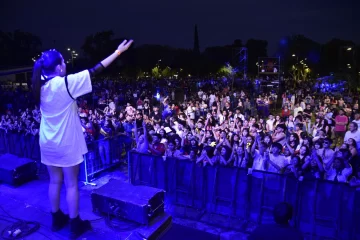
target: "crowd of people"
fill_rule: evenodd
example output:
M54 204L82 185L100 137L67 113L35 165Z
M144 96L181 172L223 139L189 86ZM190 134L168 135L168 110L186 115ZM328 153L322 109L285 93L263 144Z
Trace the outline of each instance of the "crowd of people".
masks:
M97 141L102 142L101 146L107 150L108 146L103 144L114 136L122 137L122 147L127 151L132 149L138 152L193 161L200 165L222 165L291 175L299 179L323 179L339 182L346 182L356 187L360 187L360 162L358 152L360 148L360 117L358 100L355 96L346 98L330 96L326 94L318 94L314 95L311 88L300 89L293 91L262 93L256 96L245 88L238 88L230 91L227 83L211 80L194 82L195 88L187 83L163 80L160 87L150 87L147 81L138 81L135 86L109 81L103 81L94 85L94 90L92 94L78 99L78 112L87 142ZM0 131L38 135L41 116L39 109L35 107L16 111L9 109L1 115Z

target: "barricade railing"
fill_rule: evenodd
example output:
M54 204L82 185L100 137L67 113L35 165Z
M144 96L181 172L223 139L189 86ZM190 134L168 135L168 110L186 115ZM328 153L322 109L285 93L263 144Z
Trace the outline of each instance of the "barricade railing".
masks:
M84 162L80 166L80 180L86 185L96 185L93 181L99 173L103 172L112 168L118 165L122 162L122 159L126 159L125 155L127 148L127 144L131 139L127 142L128 137L120 135L121 136L115 136L110 138L93 141L87 143L88 151L84 156Z
M306 235L314 237L320 237L338 239L358 239L360 235L360 192L344 183L338 183L322 180L307 180L299 181L291 176L252 170L249 175L248 169L220 166L209 166L203 167L198 165L193 161L174 158L166 158L131 151L128 156L129 182L135 185L145 185L160 188L166 190L166 201L171 204L199 210L203 213L198 215L196 220L203 221L202 217L205 212L211 215L221 215L231 219L241 220L242 224L241 228L245 230L249 223L259 224L273 222L272 211L274 204L285 201L291 203L294 208L292 223ZM231 228L229 220L227 227Z
M88 153L84 155L84 161L80 166L79 180L87 184L96 185L92 182L98 174L119 164L124 157L125 152L128 152L132 142L131 138L121 135L109 138L93 141L87 143ZM41 164L41 159L39 143L39 137L28 134L26 135L22 133L6 132L0 128L0 153L9 153L21 157L32 159L37 162L40 170Z
M7 133L4 129L0 129L0 153L9 153L20 157L24 157L38 161L40 160L39 137L31 134L27 134L8 131Z

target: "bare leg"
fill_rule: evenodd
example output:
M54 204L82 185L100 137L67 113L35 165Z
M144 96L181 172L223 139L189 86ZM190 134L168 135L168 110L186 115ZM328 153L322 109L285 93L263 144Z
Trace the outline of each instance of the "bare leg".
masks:
M54 214L55 213L59 210L60 204L60 193L63 181L63 173L61 168L52 166L47 166L50 177L50 181L49 185L48 194L51 206L51 210Z
M63 167L64 178L66 189L66 199L68 207L69 213L70 218L76 218L78 215L79 207L79 200L78 183L79 165L75 165L77 166L67 167Z

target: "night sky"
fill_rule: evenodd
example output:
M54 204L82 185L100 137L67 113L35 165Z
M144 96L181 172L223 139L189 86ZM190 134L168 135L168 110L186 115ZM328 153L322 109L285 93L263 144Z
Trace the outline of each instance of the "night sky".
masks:
M79 49L86 35L103 30L113 30L117 37L131 37L139 44L164 44L176 47L193 48L193 41L194 23L198 24L201 51L210 46L230 44L237 38L245 41L250 38L264 39L269 41L269 54L273 54L279 41L284 36L292 34L301 34L323 43L334 37L350 40L360 43L360 35L359 0L336 0L332 1L316 0L287 1L281 0L264 0L183 0L179 1L163 0L156 1L142 0L115 1L111 0L96 1L92 0L64 0L60 1L38 0L5 0L0 3L0 30L11 31L18 29L31 32L41 37L44 48L55 47L63 51L67 46Z

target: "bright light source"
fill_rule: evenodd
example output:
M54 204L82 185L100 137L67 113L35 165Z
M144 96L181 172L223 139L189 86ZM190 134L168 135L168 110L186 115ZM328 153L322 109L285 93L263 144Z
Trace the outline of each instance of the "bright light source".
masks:
M292 57L295 57L297 55L293 54L292 53Z
M190 73L188 76L191 77Z
M72 53L75 53L75 51L72 51Z
M66 49L69 51L70 51L70 48Z
M349 66L351 64L348 63L347 65Z
M347 51L351 51L352 49L353 48L349 47L348 46Z

